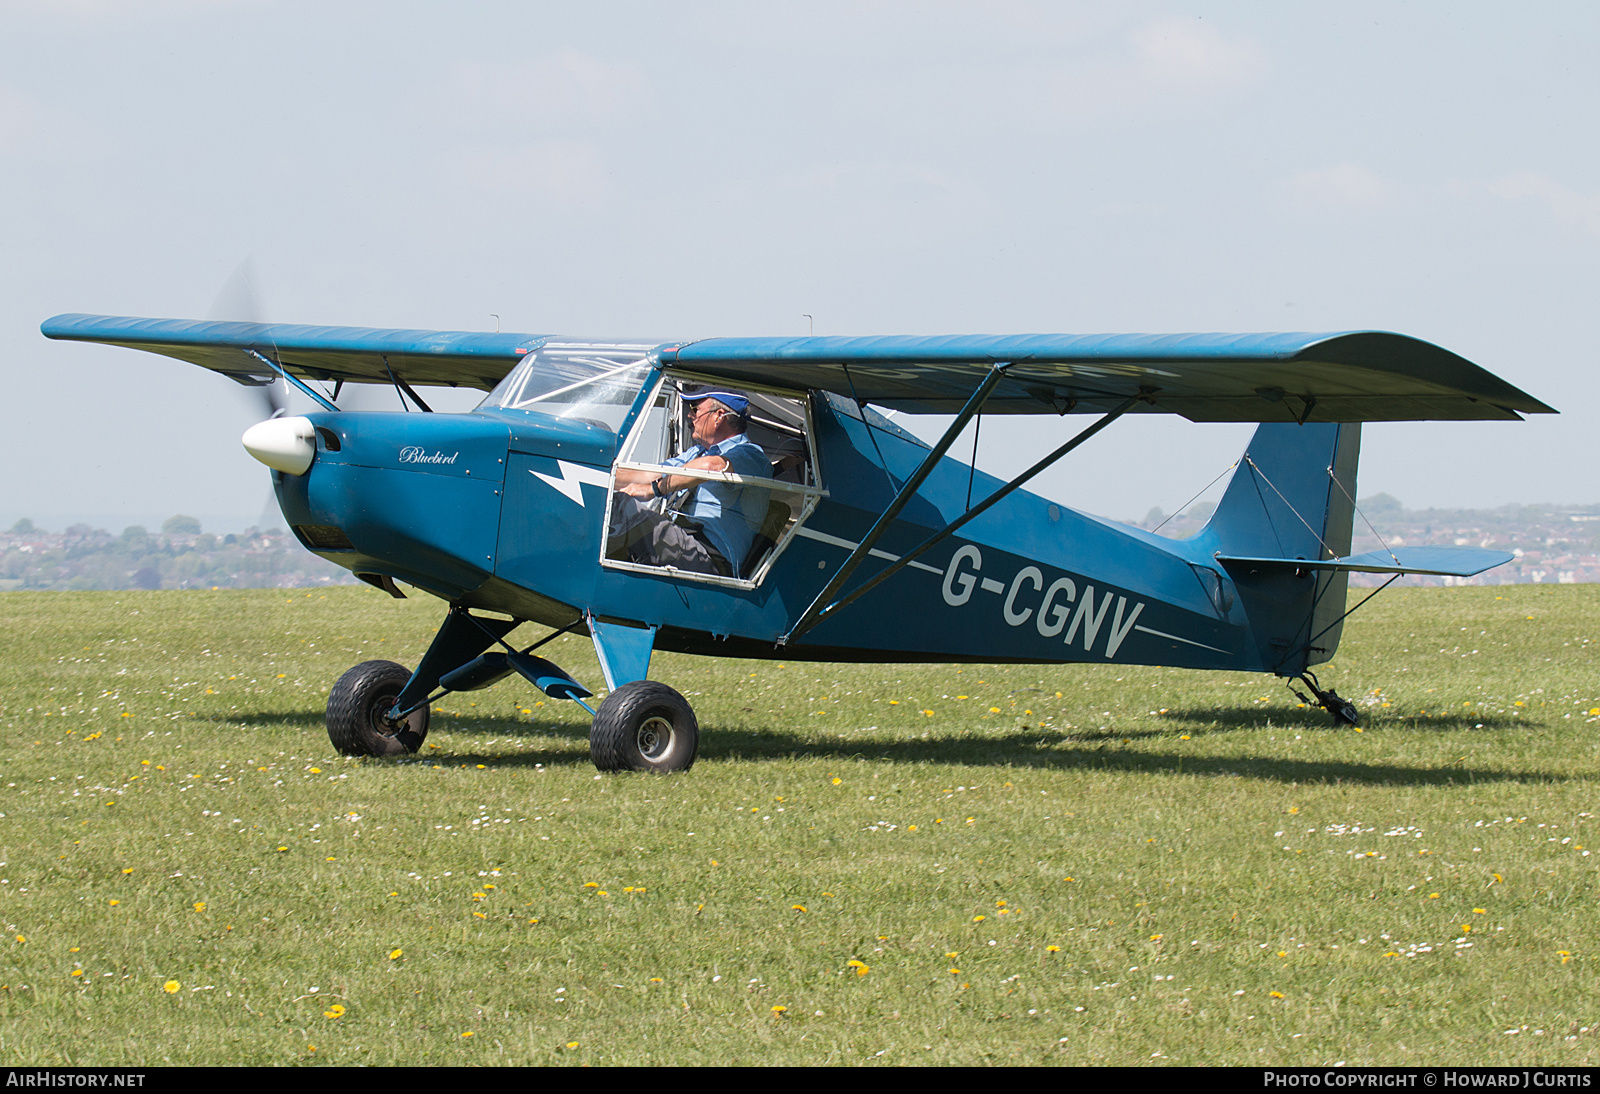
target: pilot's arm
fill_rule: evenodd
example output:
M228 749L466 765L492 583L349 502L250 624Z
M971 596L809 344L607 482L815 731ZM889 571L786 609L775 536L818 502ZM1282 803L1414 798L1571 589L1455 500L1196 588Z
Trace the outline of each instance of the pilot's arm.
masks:
M648 499L655 497L666 497L679 491L699 485L704 480L688 476L674 476L659 474L653 471L618 470L617 480L622 491L637 498ZM719 455L697 457L683 465L689 469L725 472L730 468L727 459Z

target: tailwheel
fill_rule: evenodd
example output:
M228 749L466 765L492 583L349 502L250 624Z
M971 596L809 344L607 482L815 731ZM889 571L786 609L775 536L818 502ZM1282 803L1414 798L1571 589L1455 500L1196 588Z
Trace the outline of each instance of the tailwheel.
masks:
M386 661L369 661L357 665L346 672L333 687L327 705L325 718L330 741L340 754L348 756L402 756L419 750L429 729L430 709L426 703L401 719L391 720L387 714L411 676L410 671L398 664Z
M1315 697L1316 704L1324 708L1332 717L1335 725L1357 726L1358 722L1358 711L1352 702L1340 696L1332 689L1322 689L1314 675L1308 671L1299 676L1299 680L1306 685ZM1309 705L1311 701L1300 695L1291 682L1289 686L1301 700Z
M591 760L600 771L632 770L662 772L687 771L697 756L699 728L688 702L672 688L654 681L634 681L616 689L601 704L590 727Z

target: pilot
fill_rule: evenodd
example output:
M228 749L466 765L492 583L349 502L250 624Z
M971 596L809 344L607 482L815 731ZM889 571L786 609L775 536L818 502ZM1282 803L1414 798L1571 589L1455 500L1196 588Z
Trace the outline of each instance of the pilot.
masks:
M735 577L767 514L771 490L736 483L621 469L615 474L618 488L608 533L608 555L649 565L668 566L687 571ZM663 463L667 466L722 472L763 479L772 477L771 465L763 448L748 439L749 401L745 395L729 390L701 386L685 388L680 398L692 408L692 436L696 444ZM657 512L643 504L657 498L668 498L668 514Z

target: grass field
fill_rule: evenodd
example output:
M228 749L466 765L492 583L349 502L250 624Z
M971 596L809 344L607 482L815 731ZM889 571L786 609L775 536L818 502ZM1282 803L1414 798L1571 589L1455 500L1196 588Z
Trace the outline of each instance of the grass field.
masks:
M1600 586L1393 590L1357 614L1323 679L1363 707L1363 730L1336 729L1268 677L1125 667L837 666L657 657L651 674L688 695L704 727L699 763L685 776L597 775L587 759L587 715L512 681L440 703L423 754L401 762L337 758L321 724L327 688L352 663L380 656L413 666L443 614L430 597L395 602L370 590L0 594L0 1062L11 1065L653 1063L1575 1064L1600 1062L1600 909L1597 904ZM548 646L551 658L592 684L600 679L587 639Z

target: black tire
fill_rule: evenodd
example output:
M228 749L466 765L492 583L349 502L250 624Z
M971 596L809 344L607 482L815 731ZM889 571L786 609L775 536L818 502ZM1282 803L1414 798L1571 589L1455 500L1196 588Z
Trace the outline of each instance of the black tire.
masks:
M699 728L695 716L683 696L664 684L647 680L627 683L609 695L602 703L592 723L590 733L591 759L600 771L628 770L662 772L688 771L697 757Z
M330 741L340 754L348 756L400 756L417 752L429 729L430 707L426 703L398 722L388 721L385 714L410 678L411 672L397 663L376 660L358 664L346 672L333 687L327 705L325 719Z
M1359 722L1359 713L1353 703L1337 695L1333 690L1327 691L1328 701L1326 708L1332 717L1336 726L1357 726Z

